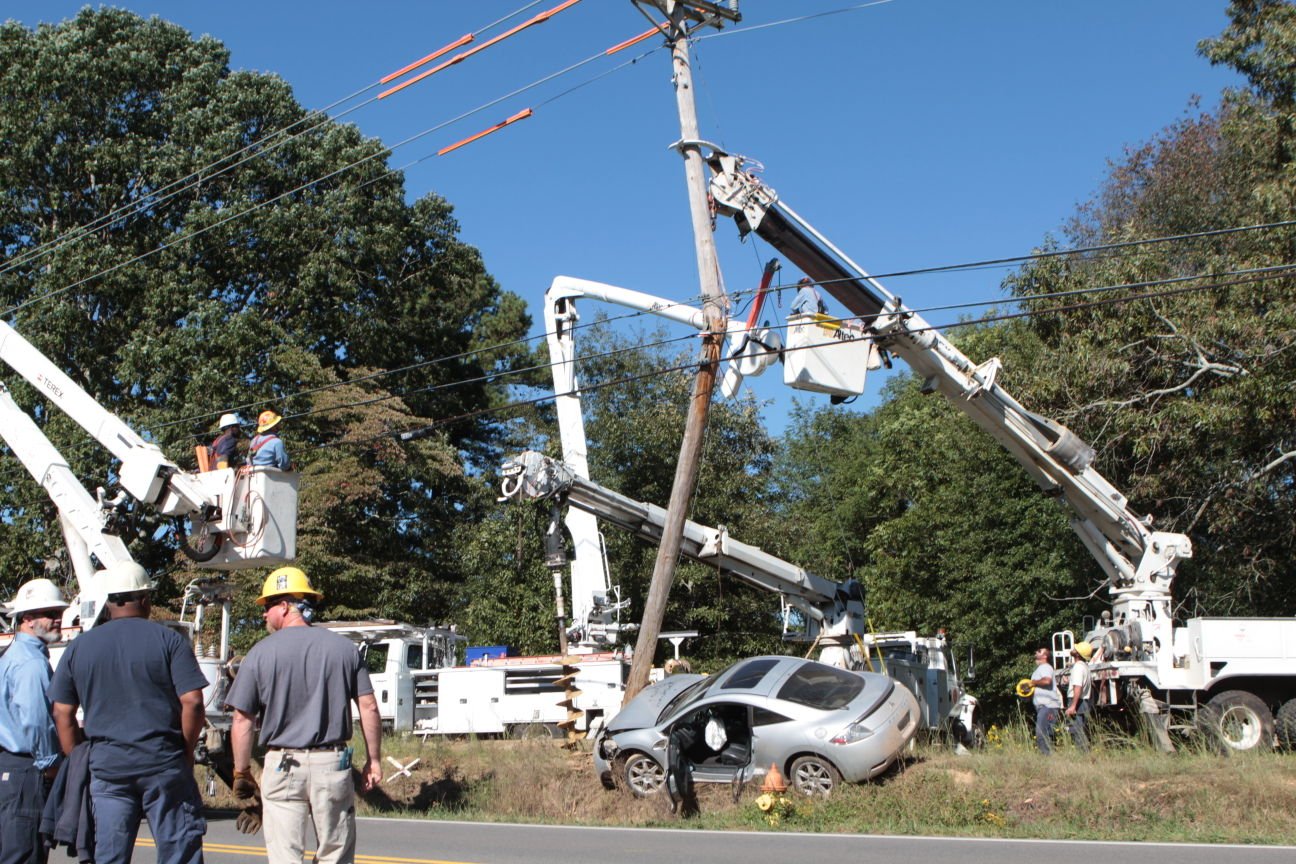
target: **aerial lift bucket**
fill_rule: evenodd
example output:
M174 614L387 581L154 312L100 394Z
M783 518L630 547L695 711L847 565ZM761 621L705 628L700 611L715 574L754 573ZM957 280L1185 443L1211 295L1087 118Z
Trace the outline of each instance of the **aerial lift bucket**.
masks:
M201 567L222 570L233 570L257 567L271 567L295 560L299 473L266 467L229 468L195 474L200 485L219 503L220 516L198 530L206 536L200 539L190 538L188 554Z
M875 344L861 332L843 326L840 321L824 314L789 315L786 345L784 349L784 383L796 389L822 393L842 398L849 398L863 393L867 371L879 368L881 364L880 354Z

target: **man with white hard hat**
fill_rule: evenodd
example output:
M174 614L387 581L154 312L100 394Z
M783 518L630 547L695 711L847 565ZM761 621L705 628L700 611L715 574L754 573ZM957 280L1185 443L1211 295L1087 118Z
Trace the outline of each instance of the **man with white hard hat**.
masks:
M95 810L95 864L126 864L131 860L141 819L146 814L156 848L157 864L201 864L205 829L201 798L193 774L194 750L204 722L203 690L208 683L185 636L149 619L151 584L143 567L132 561L116 562L99 576L109 619L69 643L48 691L62 748L68 754L85 737L92 742L89 759L90 791ZM84 710L84 732L75 722L78 706Z
M39 824L48 782L53 778L61 754L46 692L52 677L48 646L61 638L61 616L68 605L57 585L42 577L22 584L11 604L15 637L0 661L0 864L41 864L46 856L39 834Z
M237 467L239 454L238 449L238 440L241 434L241 424L237 414L227 413L220 417L218 424L219 434L210 446L215 468L220 469L231 467Z

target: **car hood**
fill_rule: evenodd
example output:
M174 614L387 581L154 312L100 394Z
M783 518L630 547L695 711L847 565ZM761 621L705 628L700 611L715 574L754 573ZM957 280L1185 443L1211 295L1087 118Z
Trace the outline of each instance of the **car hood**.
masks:
M683 690L706 676L681 673L669 676L644 690L638 695L607 723L606 730L612 733L655 725L658 715L666 704Z

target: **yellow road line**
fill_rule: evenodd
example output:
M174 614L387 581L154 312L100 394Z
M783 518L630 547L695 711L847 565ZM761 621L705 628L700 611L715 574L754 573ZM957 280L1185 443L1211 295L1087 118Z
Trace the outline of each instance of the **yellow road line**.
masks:
M360 864L471 864L471 862L450 861L445 859L428 859L357 854L354 860ZM203 847L204 854L210 852L267 857L266 848L259 846L204 842ZM137 838L136 846L142 848L155 848L155 842L149 838ZM314 852L306 851L303 857L314 860Z

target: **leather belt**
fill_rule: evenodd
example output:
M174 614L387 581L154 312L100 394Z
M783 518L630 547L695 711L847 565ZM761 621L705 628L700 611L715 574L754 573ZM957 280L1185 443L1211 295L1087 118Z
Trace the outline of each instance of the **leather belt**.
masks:
M349 742L343 742L308 746L306 747L287 747L271 746L267 747L267 751L298 752L339 751L349 746Z

